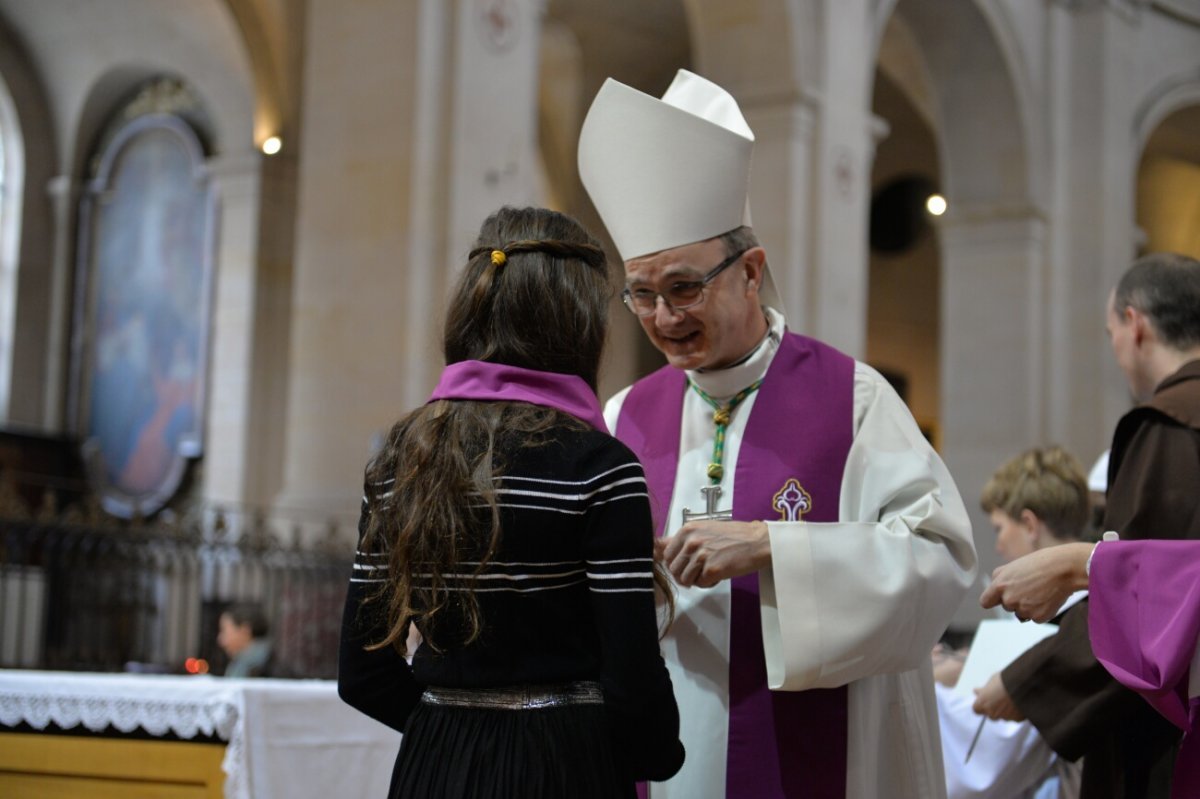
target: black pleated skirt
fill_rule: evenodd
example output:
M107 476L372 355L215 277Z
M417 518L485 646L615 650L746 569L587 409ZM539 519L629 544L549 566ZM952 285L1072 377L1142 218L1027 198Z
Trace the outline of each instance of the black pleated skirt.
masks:
M602 705L591 704L515 709L435 705L421 701L411 715L404 734L391 785L390 799L628 799L636 795L633 782L618 773Z

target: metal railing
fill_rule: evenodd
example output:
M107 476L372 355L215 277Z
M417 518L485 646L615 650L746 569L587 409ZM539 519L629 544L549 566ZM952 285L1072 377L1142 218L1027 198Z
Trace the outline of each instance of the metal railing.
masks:
M0 473L0 667L100 671L183 671L188 657L204 660L219 674L225 659L215 642L220 611L231 602L260 602L270 622L276 661L294 676L333 678L336 674L338 634L355 539L346 522L331 521L315 526L274 518L256 509L204 506L177 518L168 513L161 520L124 522L103 514L93 501L59 510L49 490L38 510L29 509L9 476Z

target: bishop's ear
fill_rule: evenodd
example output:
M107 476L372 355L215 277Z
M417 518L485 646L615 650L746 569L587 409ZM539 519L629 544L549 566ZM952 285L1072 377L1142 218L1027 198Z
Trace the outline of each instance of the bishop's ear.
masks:
M747 288L760 289L763 283L763 274L766 263L766 254L762 246L751 248L744 253L742 260L744 273L747 281Z

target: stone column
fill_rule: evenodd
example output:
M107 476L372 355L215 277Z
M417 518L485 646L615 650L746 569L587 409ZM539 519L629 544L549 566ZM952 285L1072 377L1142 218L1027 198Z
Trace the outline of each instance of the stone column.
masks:
M1057 233L1050 245L1050 277L1045 298L1049 328L1047 342L1047 434L1087 461L1108 447L1116 421L1130 406L1129 390L1111 355L1104 330L1107 295L1136 255L1135 220L1135 184L1139 154L1134 129L1138 71L1133 51L1138 29L1125 13L1106 4L1066 8L1056 4L1049 7L1051 45L1048 66L1051 115L1052 202L1050 213Z
M249 438L245 443L248 463L245 497L258 508L270 504L282 485L285 423L281 409L286 408L290 372L288 355L291 333L294 256L297 202L297 159L295 151L286 149L279 154L265 158L261 161L259 208L257 214L257 244L253 315L252 365L249 389Z
M364 465L395 420L426 399L441 366L440 333L446 286L456 277L482 218L502 205L534 202L539 3L534 0L506 3L462 0L364 7L314 0L307 13L310 32L332 26L345 33L337 42L313 36L306 57L302 163L283 462L285 471L276 509L356 514Z
M408 190L412 199L408 221L409 232L406 250L409 263L426 265L408 271L404 296L405 318L401 329L399 369L403 371L396 410L416 407L426 399L437 378L442 363L438 356L440 343L436 321L443 307L447 275L443 266L449 258L447 208L450 192L448 184L449 152L448 129L451 96L447 84L453 72L455 4L437 0L423 0L419 3L412 141L413 158Z
M540 40L540 0L514 0L506 3L460 0L453 36L456 53L451 88L450 122L449 201L450 224L447 245L453 272L460 265L483 219L502 205L527 205L537 201L537 152L538 56Z
M822 339L857 357L865 356L868 265L866 245L870 168L873 152L870 78L873 67L862 54L874 51L872 17L865 1L729 4L720 0L686 0L697 70L735 95L756 137L751 192L753 222L764 244L793 329Z
M810 184L813 200L810 280L806 331L858 358L866 357L866 319L869 282L868 235L871 166L874 156L874 127L870 90L874 66L862 53L874 52L873 24L867 2L832 2L824 5L824 55L821 111L817 119L815 170Z
M43 400L42 422L45 430L62 431L73 428L77 420L65 418L70 359L68 336L72 326L71 322L73 305L71 293L76 211L80 194L78 183L71 176L62 175L51 178L46 187L51 209L52 243L51 247L49 312L46 324L45 394Z
M248 492L253 480L256 429L252 425L252 398L256 376L254 356L255 318L258 293L258 239L262 184L261 155L252 151L218 157L209 163L217 198L217 245L214 262L203 492L205 500L221 504L242 504L252 499Z
M274 500L275 514L318 519L337 514L356 517L364 464L371 455L373 442L403 411L401 400L411 360L423 357L406 337L412 287L409 275L436 265L408 257L408 221L416 199L408 192L414 165L412 132L422 121L414 101L416 53L421 45L417 3L347 3L313 0L308 5L303 90L295 244L287 354L287 382L284 400L273 411L282 418L282 476Z
M808 330L811 326L810 288L812 283L810 252L813 210L810 167L812 163L815 116L812 102L807 99L793 99L770 104L749 104L743 109L750 127L755 133L755 146L751 187L751 205L755 230L767 251L771 271L783 300L789 325L793 330Z
M1045 276L1043 253L1046 228L1043 218L1033 210L996 206L953 207L940 226L942 254L941 313L941 387L942 453L975 523L975 540L983 576L998 564L992 531L978 511L977 494L1003 458L1043 441L1042 383L1045 333L1042 310ZM981 616L977 604L967 601L956 620L962 623Z
M505 2L424 0L420 5L413 140L409 257L415 268L409 274L405 300L408 314L404 329L402 409L424 403L440 372L441 321L447 292L462 266L481 221L501 206L538 204L537 149L538 58L542 1Z

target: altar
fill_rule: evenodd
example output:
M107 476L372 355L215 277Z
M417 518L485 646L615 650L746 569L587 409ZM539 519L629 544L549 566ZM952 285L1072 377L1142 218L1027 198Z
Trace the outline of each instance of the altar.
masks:
M202 676L177 676L0 670L0 725L32 732L0 731L0 797L173 797L203 799L274 799L336 796L346 799L385 798L401 735L341 703L333 681L309 680L237 679ZM45 731L59 727L63 735Z

